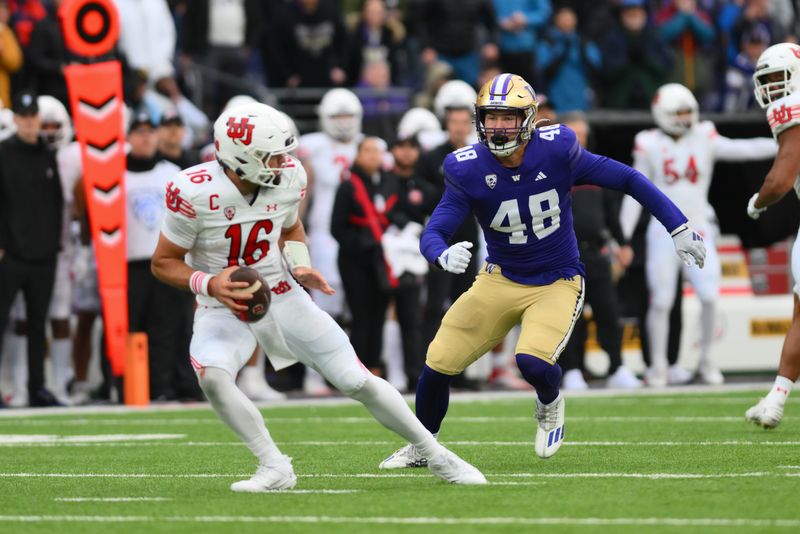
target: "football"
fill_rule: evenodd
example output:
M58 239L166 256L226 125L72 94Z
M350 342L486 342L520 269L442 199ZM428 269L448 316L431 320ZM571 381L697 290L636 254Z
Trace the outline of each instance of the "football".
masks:
M246 282L251 285L243 291L251 293L253 298L246 301L235 301L238 303L248 306L248 310L240 312L236 315L239 319L245 322L256 322L265 316L269 308L271 300L270 288L260 275L257 270L247 267L240 267L231 274L230 280L234 282Z

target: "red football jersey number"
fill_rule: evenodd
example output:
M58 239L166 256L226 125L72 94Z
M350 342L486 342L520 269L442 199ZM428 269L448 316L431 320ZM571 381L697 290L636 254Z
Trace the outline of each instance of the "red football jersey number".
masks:
M680 175L677 170L673 167L674 159L668 159L664 160L663 171L667 184L673 184L683 177L692 183L696 183L699 175L694 156L690 156L690 157L683 175Z
M242 239L242 231L241 224L230 225L225 233L225 237L231 240L228 261L228 266L240 265L239 258L243 260L245 265L249 266L261 260L268 254L270 247L270 243L266 237L272 230L274 225L271 220L267 219L256 222L250 231L243 252L241 247ZM259 239L262 230L265 230L265 234L263 239ZM256 255L257 250L261 254Z

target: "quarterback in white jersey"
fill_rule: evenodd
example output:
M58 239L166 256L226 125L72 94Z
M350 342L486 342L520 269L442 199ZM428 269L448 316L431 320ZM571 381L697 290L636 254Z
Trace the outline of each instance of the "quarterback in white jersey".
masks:
M707 199L715 161L742 161L772 158L777 151L777 145L772 138L732 139L720 135L711 121L698 121L698 104L690 90L682 85L672 83L660 87L653 100L652 112L658 128L641 131L635 136L634 167L650 178L688 217L690 225L703 236L707 247L706 263L703 269L684 267L685 275L692 285L701 302L701 338L698 374L701 381L711 384L720 384L725 380L710 355L721 275L721 267L715 241L717 230L714 211ZM672 240L659 224L652 222L648 227L646 237L646 273L650 294L650 306L647 319L652 361L647 376L649 385L661 386L678 381L677 376L686 372L681 369L667 369L667 342L670 311L674 298L680 263L674 254ZM628 229L638 220L641 207L631 197L625 196L622 215Z
M300 138L297 153L309 174L310 179L308 200L310 205L307 215L309 246L312 262L337 292L330 296L312 289L312 297L321 308L338 319L345 315L345 302L337 262L339 244L331 235L330 225L335 195L341 182L349 177L349 170L355 156L358 144L362 137L361 128L363 109L358 97L347 89L337 88L329 91L323 96L319 107L320 131L304 135Z
M236 385L235 376L259 344L277 369L298 361L314 368L345 394L363 403L384 426L424 447L433 473L452 483L485 484L484 475L439 444L413 414L395 388L365 370L340 326L314 303L300 285L329 294L333 291L319 271L312 269L303 226L297 213L306 187L306 174L299 162L289 155L297 143L286 119L272 107L256 103L228 109L215 121L214 134L217 162L204 163L181 172L167 186L166 200L168 212L151 265L156 278L199 295L190 352L200 385L219 417L237 434L259 460L259 467L253 478L232 484L232 491L259 492L294 488L296 481L290 458L282 454L272 439L258 410ZM232 282L229 277L241 264L258 270L271 289L271 302L267 315L253 324L242 322L234 314L248 309L236 301L252 299L245 282Z
M755 96L761 107L766 109L767 120L779 146L778 154L760 189L749 201L747 211L750 218L757 219L771 205L777 202L792 189L800 196L800 115L800 45L788 43L781 43L770 47L759 57L753 77L755 84ZM797 284L800 279L800 233L792 248L791 263L792 274L796 284L793 289L794 303L792 322L784 342L777 376L770 392L746 412L746 419L765 428L774 428L781 422L785 403L800 373L800 288Z

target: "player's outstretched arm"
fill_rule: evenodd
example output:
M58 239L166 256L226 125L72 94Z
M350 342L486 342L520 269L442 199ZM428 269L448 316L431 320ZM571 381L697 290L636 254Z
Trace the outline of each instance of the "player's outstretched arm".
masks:
M800 127L795 126L781 133L778 138L778 153L772 166L765 179L760 191L751 198L747 209L748 215L756 220L767 207L776 203L791 189L800 170L800 152L797 148L800 144Z
M240 291L248 287L248 282L233 282L229 280L230 275L238 266L228 267L216 275L195 271L185 263L184 258L188 250L178 246L167 239L162 233L151 261L151 270L154 276L161 281L176 288L213 297L235 312L247 311L247 306L237 304L235 300L248 300L252 298L252 294Z
M283 228L279 241L279 246L286 260L292 275L303 286L310 289L317 289L328 295L332 295L336 292L328 283L321 273L311 267L310 256L306 244L306 235L301 221L298 217L292 226Z
M769 159L775 157L778 150L778 145L772 137L762 137L739 139L733 139L722 136L717 136L714 142L714 154L716 159L720 161L735 162Z

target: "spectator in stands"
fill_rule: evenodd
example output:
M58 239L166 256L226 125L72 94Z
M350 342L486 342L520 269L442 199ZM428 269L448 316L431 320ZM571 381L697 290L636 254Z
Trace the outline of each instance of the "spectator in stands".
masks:
M248 59L252 51L258 48L265 19L263 15L262 4L259 0L232 1L228 0L193 0L186 3L186 9L182 21L182 52L198 64L217 71L201 77L204 82L202 108L208 115L215 115L227 100L241 91L235 85L245 74ZM222 84L215 77L220 74L229 77Z
M726 48L725 52L729 66L735 64L739 52L743 34L755 25L761 25L768 33L770 37L770 44L778 43L786 39L788 22L778 18L770 12L770 0L735 0L723 6L720 11L718 18L718 25L723 35L722 43Z
M174 75L173 61L176 44L176 31L173 18L166 0L114 0L120 16L120 34L118 44L119 50L126 58L128 64L131 68L144 71L147 75L148 82L154 84L159 78Z
M420 155L420 146L415 136L400 137L390 146L394 162L390 174L397 179L399 190L399 206L400 216L395 219L395 224L400 224L395 241L402 244L410 244L412 248L398 246L398 255L404 262L403 271L398 267L395 272L399 271L399 285L393 294L396 313L401 333L404 367L408 391L414 391L424 362L424 354L421 335L420 298L428 267L419 250L419 236L426 219L437 203L439 197L435 188L417 174L417 165Z
M615 388L639 388L642 384L621 361L622 329L614 279L612 275L612 253L623 268L629 265L633 257L633 252L624 237L619 221L619 196L617 192L588 185L572 187L572 210L575 230L581 259L586 269L586 303L591 307L593 319L597 327L597 337L602 348L609 355L608 386ZM570 390L588 389L583 377L587 322L582 316L577 323L559 362L564 372L563 387ZM587 147L591 128L582 113L560 115L560 121L574 131L581 146Z
M169 204L165 199L168 183L182 169L158 156L156 125L147 114L132 117L127 138L130 144L125 179L127 214L128 306L130 332L145 332L148 336L148 347L151 400L175 400L182 392L178 390L184 385L177 378L192 373L188 361L189 340L184 327L191 314L193 296L161 283L151 274L150 261L158 240L162 221ZM180 366L187 372L179 373ZM194 386L189 380L185 386Z
M169 110L162 115L157 132L158 136L158 152L161 157L183 169L193 166L200 162L200 157L197 150L184 148L183 144L186 134L186 130L185 125L180 115L175 110Z
M586 40L576 32L577 18L575 13L570 7L561 7L556 11L552 27L548 29L540 43L538 52L540 69L544 82L542 86L547 92L556 111L560 113L577 110L585 111L590 107L592 96L589 82L602 63L600 51L594 43Z
M162 72L156 71L150 73L150 79L155 81L153 91L147 90L151 99L158 104L159 110L158 118L152 122L159 124L162 115L169 110L175 110L187 127L184 139L183 146L187 148L192 148L205 144L209 137L210 123L207 116L190 100L181 93L174 75L174 71L170 68Z
M390 65L385 59L373 59L363 65L363 70L357 87L355 91L364 108L363 129L367 135L376 135L383 138L393 139L395 133L402 114L409 109L409 93L401 88L391 88L390 83Z
M499 54L499 64L503 72L512 72L518 74L531 83L533 87L540 88L539 79L535 68L537 59L534 53L541 34L549 20L552 11L550 0L493 0L494 7L499 28L498 38ZM482 87L482 83L478 83L477 87Z
M23 61L22 52L13 30L9 25L10 14L7 0L0 0L0 101L1 107L10 107L11 103L11 75L18 71L22 67Z
M67 50L56 11L62 0L57 0L54 4L54 8L49 11L46 17L38 21L33 28L27 53L28 73L32 85L38 93L51 95L57 98L64 106L69 107L69 102L64 69L70 61L70 55Z
M670 43L675 53L671 81L683 84L695 93L702 102L709 91L715 88L715 80L713 80L714 52L713 47L715 32L710 15L697 5L697 0L668 0L655 15L655 22L663 38Z
M723 100L723 112L732 112L758 108L754 95L754 85L752 77L755 71L756 63L760 55L769 45L770 36L763 26L756 24L742 34L741 52L737 56L733 64L727 70L725 81L726 85Z
M396 223L400 213L398 209L399 191L397 179L381 170L386 148L385 142L380 138L366 137L359 144L349 179L342 182L337 191L331 219L331 232L339 244L338 265L347 302L352 315L351 341L356 352L363 363L372 373L383 377L385 370L381 358L385 317L391 293L398 288L399 282L386 258L381 243L383 235L389 226Z
M280 41L285 61L284 68L288 74L287 85L291 87L328 87L344 85L348 79L344 68L346 64L346 45L347 37L341 12L337 2L330 0L299 0L290 7L288 18L282 27Z
M619 25L607 33L603 39L601 46L603 61L603 107L622 109L648 109L652 98L659 86L663 84L672 66L672 55L668 46L652 27L648 26L647 13L644 0L620 0Z
M384 0L365 0L362 5L361 14L349 36L349 50L346 66L349 86L357 85L361 81L365 65L383 61L387 62L391 69L390 74L389 85L397 85L398 81L402 78L399 72L400 64L399 55L403 37L404 29L400 24L389 24Z
M451 64L456 77L474 86L477 80L481 60L494 61L498 59L499 53L495 40L496 22L492 0L429 0L417 9L424 9L420 31L423 45L422 56L423 63L428 67L438 60ZM481 42L481 35L487 35L487 41Z
M46 349L46 321L54 283L57 257L61 241L63 206L63 194L55 155L39 137L41 122L36 94L25 91L16 95L13 106L16 134L0 144L0 196L3 200L3 208L0 212L0 337L5 332L12 303L19 292L23 293L27 312L28 356L28 398L30 406L52 406L60 404L53 394L44 387L44 360Z

